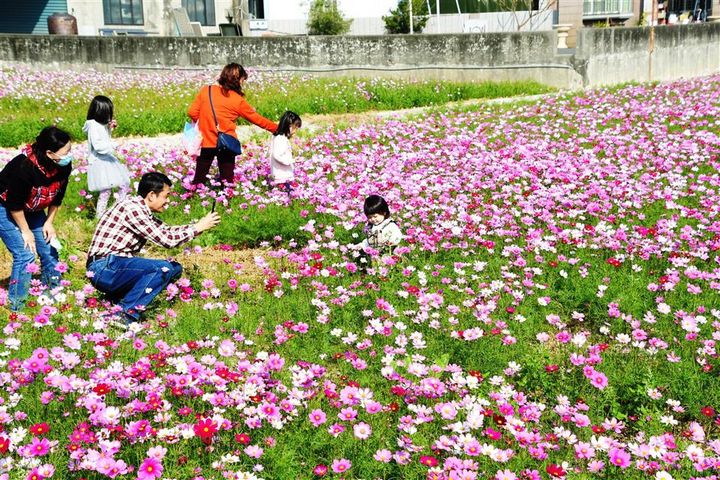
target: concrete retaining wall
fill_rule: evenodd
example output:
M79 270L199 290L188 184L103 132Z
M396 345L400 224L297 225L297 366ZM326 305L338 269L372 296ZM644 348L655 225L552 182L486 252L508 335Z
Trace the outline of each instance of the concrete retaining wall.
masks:
M46 68L196 68L222 65L231 61L259 69L310 71L328 75L387 76L424 79L431 78L454 80L520 80L531 79L560 88L573 88L633 81L662 80L720 72L720 23L655 28L654 53L649 54L650 28L581 29L578 33L578 48L574 51L556 51L557 37L555 31L510 33L419 35L341 36L333 37L297 36L263 38L179 37L105 37L0 35L0 65L22 64L39 64Z
M711 74L720 72L720 23L663 26L656 27L652 42L649 28L625 28L583 29L578 32L578 44L574 58L576 68L583 77L585 86L607 85L633 81L667 80Z

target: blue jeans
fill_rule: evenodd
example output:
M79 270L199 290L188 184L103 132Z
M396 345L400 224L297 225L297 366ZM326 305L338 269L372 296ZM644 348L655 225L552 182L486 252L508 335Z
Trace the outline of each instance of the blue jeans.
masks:
M182 273L182 267L179 263L162 260L110 255L94 261L88 265L88 270L94 274L90 280L93 286L103 293L107 294L110 300L122 307L123 312L134 319L139 321L141 311L150 304L155 297L163 291L168 284Z
M8 291L11 310L16 311L22 309L27 298L32 274L27 271L27 267L35 261L35 256L29 249L25 248L21 232L11 215L4 205L0 204L0 238L12 255L13 260ZM35 238L36 249L41 262L42 282L52 289L59 284L61 274L55 270L58 262L58 253L56 249L47 243L43 237L42 229L47 217L44 211L24 212L27 223Z

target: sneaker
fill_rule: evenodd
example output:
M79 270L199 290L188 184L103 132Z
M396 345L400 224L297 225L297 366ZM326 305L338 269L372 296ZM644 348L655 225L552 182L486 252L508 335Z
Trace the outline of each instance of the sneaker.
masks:
M107 316L108 320L108 324L123 331L127 331L130 325L138 321L138 320L133 317L125 312L120 312L116 314L112 314Z
M107 323L111 326L123 331L127 331L130 325L123 320L111 320Z

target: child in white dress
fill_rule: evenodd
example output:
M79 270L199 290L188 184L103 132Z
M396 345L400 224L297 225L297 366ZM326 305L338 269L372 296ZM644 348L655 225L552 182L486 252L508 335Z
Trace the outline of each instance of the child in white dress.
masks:
M271 174L270 179L271 185L279 187L290 195L294 180L294 161L291 149L290 139L302 125L301 118L295 113L287 110L281 117L278 123L278 127L271 141L268 155L270 159Z
M111 139L110 130L116 126L113 117L113 103L107 96L95 96L91 102L83 130L88 136L88 189L92 192L99 192L96 208L96 217L100 218L106 210L113 188L118 188L117 200L121 201L125 198L129 190L130 178L126 166L122 164L114 154L115 147Z

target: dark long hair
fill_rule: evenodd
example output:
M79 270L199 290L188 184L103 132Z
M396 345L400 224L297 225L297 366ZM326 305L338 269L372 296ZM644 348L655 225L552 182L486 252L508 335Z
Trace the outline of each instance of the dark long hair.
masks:
M244 93L242 89L241 81L247 79L248 75L244 68L240 65L236 63L230 63L224 67L217 81L222 88L223 92L223 95L227 95L229 91L233 91L244 97Z
M290 128L294 125L299 129L302 125L302 121L298 114L291 111L285 111L281 117L278 123L278 127L274 135L283 135L287 137L290 135Z
M113 118L114 106L112 101L107 96L99 95L94 97L90 104L86 118L88 120L94 120L103 125L108 125Z
M54 126L49 126L44 128L36 138L35 142L31 146L31 148L38 161L45 166L54 166L55 162L46 155L46 151L56 152L61 149L71 141L70 135L66 132Z

